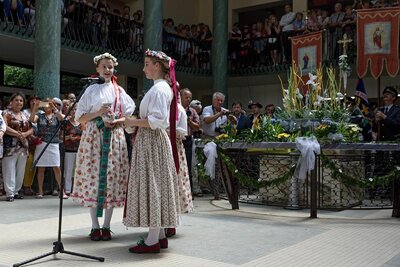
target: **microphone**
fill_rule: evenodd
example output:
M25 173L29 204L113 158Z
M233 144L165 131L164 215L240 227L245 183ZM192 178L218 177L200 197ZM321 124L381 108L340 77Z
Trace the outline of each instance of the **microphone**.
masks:
M99 76L97 77L90 77L82 78L79 80L90 82L90 83L103 84L105 83L105 81L104 77Z

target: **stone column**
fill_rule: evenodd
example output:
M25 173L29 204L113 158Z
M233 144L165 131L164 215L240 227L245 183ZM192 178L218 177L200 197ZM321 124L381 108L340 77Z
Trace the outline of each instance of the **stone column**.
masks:
M144 0L144 42L143 47L144 51L148 49L153 50L162 50L162 34L163 4L163 0ZM143 91L147 92L153 84L153 81L149 80L144 77L143 80Z
M34 64L34 90L35 94L43 98L48 97L59 97L60 91L60 51L61 41L60 37L61 33L61 7L59 1L36 1L36 22L34 50L35 55Z
M213 91L215 92L219 91L225 95L225 107L228 103L227 88L227 67L228 61L227 57L228 49L228 1L226 0L213 0L213 30L212 53L212 62L213 84Z

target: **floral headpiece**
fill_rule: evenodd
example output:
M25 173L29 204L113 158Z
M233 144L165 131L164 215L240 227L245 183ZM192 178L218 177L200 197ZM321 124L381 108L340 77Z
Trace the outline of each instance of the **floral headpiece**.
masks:
M114 62L114 66L117 66L118 64L117 60L114 56L107 52L105 53L104 53L94 57L93 60L96 65L97 65L98 61L102 60L100 59L106 59L104 58L110 59Z
M158 58L164 61L170 62L172 58L166 55L164 52L160 51L156 51L147 49L145 52L145 56L154 57Z

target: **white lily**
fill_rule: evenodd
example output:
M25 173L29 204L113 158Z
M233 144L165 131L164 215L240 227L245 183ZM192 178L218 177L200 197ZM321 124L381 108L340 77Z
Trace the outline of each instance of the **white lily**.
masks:
M319 84L314 81L318 78L315 74L314 76L310 71L309 75L309 79L306 83L306 85L311 85L313 88L318 87L316 86Z
M304 99L303 98L303 96L300 91L298 87L296 91L296 98L300 100Z

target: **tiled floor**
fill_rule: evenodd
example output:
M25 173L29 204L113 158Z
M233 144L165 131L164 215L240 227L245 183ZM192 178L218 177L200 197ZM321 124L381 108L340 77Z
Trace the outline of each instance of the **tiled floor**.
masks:
M106 242L102 241L94 242L89 240L90 220L87 209L73 204L71 200L64 201L63 213L62 241L66 250L105 258L105 263L60 253L55 256L50 256L26 265L29 266L191 266L349 266L400 266L400 219L391 218L391 210L361 210L337 212L319 211L319 219L309 219L309 210L293 211L277 208L241 204L240 210L233 211L225 200L213 201L209 198L196 198L195 203L196 212L183 216L183 225L177 229L177 235L169 240L169 248L159 254L145 255L130 254L127 250L142 236L146 236L147 228L128 229L122 225L122 209L115 210L111 228L114 233L112 241ZM57 240L58 226L58 214L59 200L53 196L40 200L29 198L9 203L0 198L0 266L8 266L52 251L52 243Z

